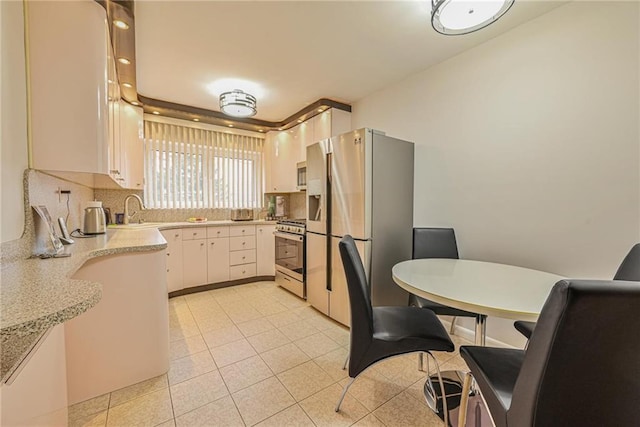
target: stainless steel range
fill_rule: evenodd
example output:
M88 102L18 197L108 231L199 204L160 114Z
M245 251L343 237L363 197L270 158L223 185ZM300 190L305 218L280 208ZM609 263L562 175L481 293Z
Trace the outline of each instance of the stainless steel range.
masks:
M306 298L305 273L306 268L305 253L306 247L305 243L306 219L288 219L279 221L276 225L275 240L275 264L276 269L275 280L278 285L288 290L301 298Z

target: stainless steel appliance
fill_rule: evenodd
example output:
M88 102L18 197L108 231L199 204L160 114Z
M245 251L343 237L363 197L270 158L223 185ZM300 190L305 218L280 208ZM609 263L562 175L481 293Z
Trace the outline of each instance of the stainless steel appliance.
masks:
M369 129L360 129L307 146L307 277L307 301L320 311L346 325L350 322L349 300L344 272L338 248L338 241L346 234L351 234L356 241L371 286L371 297L373 306L390 305L407 305L409 295L392 281L391 268L397 262L411 258L413 212L414 143L389 137L380 132Z
M253 209L232 209L231 212L230 219L233 221L249 221L253 220Z
M286 220L281 220L276 224L275 239L275 281L282 287L302 298L306 298L305 281L305 225L306 221L303 219L290 219Z
M300 162L296 164L297 168L297 189L302 191L306 189L306 182L307 178L306 169L306 162Z
M106 233L106 220L105 213L102 207L102 202L98 201L94 201L92 202L88 202L84 212L83 233L90 235Z

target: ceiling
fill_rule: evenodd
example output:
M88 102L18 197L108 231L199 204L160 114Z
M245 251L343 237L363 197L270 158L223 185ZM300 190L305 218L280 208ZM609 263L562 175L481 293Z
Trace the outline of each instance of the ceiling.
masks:
M322 97L349 104L496 36L514 27L549 11L563 3L547 1L516 1L510 11L493 25L474 33L462 36L442 36L431 28L429 15L430 5L425 1L230 1L139 1L135 2L136 74L138 93L146 97L217 111L219 87L209 90L215 81L232 78L246 80L248 84L232 83L226 90L239 88L255 95L258 100L258 112L255 118L270 121L280 121Z

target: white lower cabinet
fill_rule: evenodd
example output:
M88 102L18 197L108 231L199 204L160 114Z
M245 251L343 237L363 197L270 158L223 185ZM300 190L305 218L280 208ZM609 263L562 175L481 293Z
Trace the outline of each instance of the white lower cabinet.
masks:
M167 257L166 267L167 275L167 286L168 292L171 292L179 290L183 288L183 254L182 229L174 229L172 230L165 230L161 232L168 244L166 253Z
M193 227L161 231L168 244L167 251L167 278L168 292L174 292L187 288L260 276L275 276L275 225L271 224L259 225L244 225Z
M258 225L256 228L256 253L257 255L256 276L275 276L275 238L274 234L275 230L275 225Z
M166 373L169 368L169 319L166 288L158 285L166 278L165 267L167 258L164 250L149 252L123 253L89 259L74 275L73 279L94 281L102 284L102 298L98 304L86 312L64 323L66 358L68 404L71 405Z
M207 283L215 283L227 281L230 279L229 270L230 263L229 240L227 236L222 238L207 239L207 260L208 279Z
M230 269L230 280L237 280L256 276L256 266L255 262L250 264L246 264L231 266Z
M67 389L64 326L59 324L43 335L4 385L0 386L0 426L58 426L67 425Z
M230 235L234 237L230 237L230 280L237 280L256 276L256 228L254 224L249 226L245 226L231 227Z
M207 266L208 262L207 253L207 239L199 239L197 240L183 240L183 288L187 288L202 285L207 283L208 275L208 271Z
M246 250L236 251L231 253L229 261L231 266L236 265L254 263L256 262L256 249L250 249Z

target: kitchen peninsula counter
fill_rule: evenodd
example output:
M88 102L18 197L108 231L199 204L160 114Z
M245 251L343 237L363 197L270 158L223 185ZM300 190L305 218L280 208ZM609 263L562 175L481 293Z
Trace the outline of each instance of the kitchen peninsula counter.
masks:
M36 259L13 258L3 250L2 269L2 285L0 289L0 344L2 348L0 362L0 375L3 381L11 374L38 340L49 328L69 320L83 313L97 304L102 296L102 285L94 281L72 279L73 275L90 259L124 253L159 251L166 248L167 243L156 228L145 228L133 233L123 230L108 230L106 234L90 238L76 238L73 245L65 246L65 251L72 255L66 258Z

